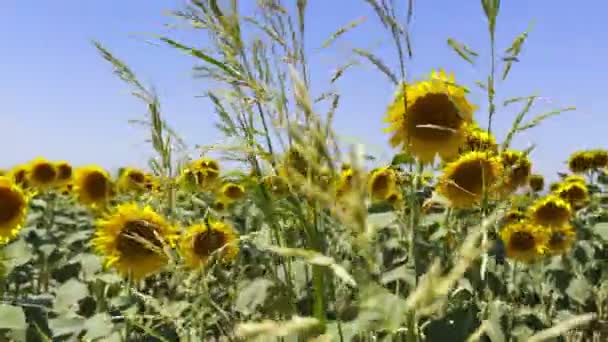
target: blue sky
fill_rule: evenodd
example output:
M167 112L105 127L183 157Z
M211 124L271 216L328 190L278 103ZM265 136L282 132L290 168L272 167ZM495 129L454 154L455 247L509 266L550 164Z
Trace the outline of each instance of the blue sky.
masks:
M195 98L211 86L190 76L193 59L169 48L148 44L149 34L166 34L188 44L204 46L205 36L200 32L187 32L168 28L165 24L175 22L162 11L178 8L183 2L174 0L41 1L1 0L0 40L3 46L0 67L0 153L0 168L26 161L39 155L52 159L67 159L76 164L98 163L110 169L125 165L144 165L150 154L143 129L127 124L128 119L143 118L146 109L129 94L129 89L112 74L110 66L99 56L89 41L97 39L133 68L143 82L154 84L160 96L165 117L191 145L212 143L221 138L211 123L216 119L208 100ZM509 78L497 85L498 102L510 97L536 94L546 97L529 115L536 115L555 108L576 106L578 110L551 119L540 127L528 131L516 140L516 147L525 147L532 142L538 145L531 155L537 171L551 176L557 170L564 170L563 162L568 153L581 148L608 147L608 102L604 80L608 50L605 40L605 15L608 3L598 0L588 0L585 6L574 6L567 0L504 1L497 25L497 41L500 54L534 19L536 24ZM393 67L398 66L389 37L382 29L370 7L363 0L309 0L307 41L314 95L334 88L342 94L342 105L336 115L336 128L347 141L361 140L369 146L370 152L385 160L391 155L381 118L394 90L384 76L367 63L357 67L330 88L327 82L335 68L346 61L353 47L371 49ZM476 0L417 0L412 31L414 58L408 62L409 79L415 79L440 66L456 73L456 81L473 89L470 100L481 107L476 115L482 125L486 126L485 94L473 85L474 80L486 79L488 67L488 36L480 2ZM448 36L460 40L481 53L476 64L472 66L460 59L446 45ZM357 28L346 34L329 50L317 49L326 38L339 27L360 16L368 19ZM495 127L500 138L508 130L518 107L498 108Z

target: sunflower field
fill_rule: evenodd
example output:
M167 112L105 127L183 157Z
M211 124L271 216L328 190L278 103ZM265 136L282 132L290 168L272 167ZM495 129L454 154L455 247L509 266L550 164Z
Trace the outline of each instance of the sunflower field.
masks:
M366 0L390 38L398 60L384 61L368 50L355 49L353 54L393 82L395 95L383 115L394 158L383 165L357 145L345 144L334 129L333 118L341 105L338 91L313 96L304 44L307 0L259 0L253 13L241 14L237 1L193 0L171 14L210 37L210 45L200 49L170 37L156 37L158 43L196 60L195 73L215 85L206 94L216 113L216 127L234 144L189 148L162 115L159 98L151 86L141 83L134 71L96 40L93 45L147 111L144 123L154 152L147 169L126 166L114 174L99 165L78 165L42 157L0 170L0 341L493 341L608 341L608 149L581 150L566 158L569 170L550 185L536 171L528 151L510 147L515 136L572 107L531 115L536 96L504 99L494 85L507 80L529 33L525 31L504 48L494 38L502 4L500 0L480 0L487 24L480 27L491 45L490 74L468 88L447 70L437 69L422 75L408 75L408 64L413 55L408 28L415 9L413 1L403 1L406 11L395 11L395 0ZM495 139L494 115L506 106L522 107L502 142ZM474 63L479 53L452 38L447 42L462 63ZM469 99L472 87L487 94L483 112ZM337 30L324 44L328 46L358 25L357 20ZM349 72L350 63L336 70L332 82ZM498 57L497 48L508 56Z

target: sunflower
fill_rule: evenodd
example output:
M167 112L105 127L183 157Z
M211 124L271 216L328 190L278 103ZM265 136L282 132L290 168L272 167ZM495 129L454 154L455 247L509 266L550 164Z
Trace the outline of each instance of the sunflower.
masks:
M192 225L184 234L180 242L180 250L188 267L197 268L206 264L212 255L218 255L221 261L226 262L230 262L235 258L239 251L237 234L233 227L222 221L211 220L207 223L203 223Z
M160 192L161 190L161 179L153 174L149 173L145 173L144 176L143 187L149 192Z
M0 176L7 176L9 173L7 170L1 169L0 170Z
M439 180L437 191L448 199L453 207L460 208L471 208L481 201L483 194L484 188L491 189L495 184L502 171L501 165L498 158L489 156L486 152L468 152L446 166Z
M533 192L539 192L543 190L544 186L544 178L542 175L538 174L531 174L528 180L528 184L530 188Z
M60 186L62 186L70 182L71 182L73 174L73 169L71 165L71 164L66 161L59 161L54 163L56 171L57 171L56 184Z
M504 222L507 224L511 224L519 222L527 218L526 213L518 209L512 209L507 212L507 213L504 218Z
M198 188L197 177L195 173L192 169L188 168L183 168L181 172L176 181L183 190L191 192L195 192Z
M0 244L4 244L16 237L26 217L28 199L21 189L9 178L0 175Z
M38 157L30 162L28 165L28 179L31 185L36 188L42 190L48 189L54 185L57 178L58 173L55 165L51 162L41 157Z
M110 176L107 171L98 166L91 165L78 168L75 172L74 183L75 190L81 203L93 206L101 206L105 205L112 195L113 189L113 185L111 181Z
M563 180L563 182L564 184L569 183L580 183L584 185L586 185L586 181L584 177L580 175L576 174L570 174L572 175L567 175Z
M114 267L124 276L131 275L134 280L139 280L160 270L168 261L167 257L163 250L164 245L172 246L176 238L175 228L167 223L165 219L148 206L142 208L137 203L128 203L120 205L104 218L97 220L95 234L92 243L98 253L105 257L105 267Z
M397 178L396 174L394 170L388 167L383 167L373 171L369 178L368 186L368 190L371 195L372 199L377 200L383 200L387 199L388 195L395 191L396 184Z
M510 258L524 262L532 262L540 256L544 254L547 249L547 245L549 238L549 230L543 227L524 220L519 222L513 223L506 226L501 230L500 235L506 249L506 256Z
M570 170L574 173L583 173L591 169L593 162L593 158L592 154L587 151L577 151L570 155L568 162L568 166Z
M70 182L63 185L60 189L60 193L65 196L71 195L73 191L74 185L73 187L73 183Z
M219 212L222 212L228 209L232 203L232 201L228 198L221 196L217 198L216 198L212 205L213 209Z
M287 194L289 190L289 186L285 178L277 175L269 175L262 178L262 183L269 192L276 196L281 197Z
M457 155L460 147L466 142L466 130L467 124L472 122L472 115L476 107L470 104L465 96L465 89L455 84L453 73L448 77L444 70L437 72L433 71L428 79L410 84L402 84L399 88L393 103L389 106L385 120L390 126L385 131L394 133L390 139L390 144L395 147L400 145L424 163L431 163L437 154L444 159L450 158Z
M117 185L119 191L124 192L138 192L142 191L145 187L146 177L145 173L141 170L132 167L128 167L123 169L118 178Z
M501 190L504 193L509 193L514 192L518 188L527 184L532 168L530 160L524 152L512 150L502 151L500 156L505 172L506 172Z
M567 223L572 216L572 212L570 204L561 198L555 195L550 195L536 201L529 209L529 216L532 222L545 226L561 226Z
M563 183L556 191L557 195L568 202L574 209L579 208L583 206L587 202L588 198L588 190L586 185L577 181L572 183Z
M23 189L25 189L29 188L30 183L28 177L28 169L27 165L17 165L11 169L9 173L9 177L12 181Z
M601 169L608 166L608 152L607 150L599 149L595 149L588 152L591 156L591 168L597 170Z
M562 226L552 228L550 237L548 243L548 252L552 255L556 255L563 254L569 251L576 239L576 233L571 225L567 224Z
M398 206L403 203L403 200L402 193L398 191L393 189L391 192L389 192L385 198L386 202L394 206Z
M238 184L229 182L223 185L220 191L221 195L224 197L233 201L240 199L245 195L245 192L244 187Z
M192 162L189 168L192 173L194 174L197 184L201 190L209 190L214 187L219 176L220 171L220 167L218 162L212 159L208 158L202 158Z
M341 197L352 191L355 184L354 179L356 175L354 169L348 167L341 170L339 177L337 181L336 189L335 189L337 197Z
M466 140L465 144L461 147L459 152L462 154L471 151L488 151L492 153L498 153L498 148L495 137L490 133L486 130L479 128L477 125L473 124L467 128L466 135Z

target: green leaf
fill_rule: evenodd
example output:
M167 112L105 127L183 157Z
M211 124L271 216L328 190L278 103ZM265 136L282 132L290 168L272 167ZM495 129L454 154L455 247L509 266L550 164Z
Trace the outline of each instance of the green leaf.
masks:
M98 272L102 269L102 262L99 256L92 254L87 253L83 253L78 255L75 259L75 261L80 262L84 275L87 279L92 276Z
M592 287L589 283L585 278L578 277L573 279L570 284L566 291L569 297L576 301L582 305L584 305L589 298L592 293Z
M415 273L413 269L404 264L384 273L381 277L380 282L385 285L395 281L400 280L405 281L411 288L415 288L416 280Z
M31 246L24 241L22 238L11 243L4 248L4 264L6 273L10 273L14 268L22 265L28 262L32 259L33 255L33 251Z
M478 56L478 53L475 52L463 44L458 42L451 38L448 38L447 41L448 45L461 57L474 66L474 62L472 58Z
M13 306L5 304L0 304L0 329L25 330L27 327L25 315L22 308L17 306Z
M160 37L159 39L164 42L176 48L184 51L195 57L202 59L206 62L216 66L224 71L228 74L238 79L242 78L238 73L226 64L221 62L199 50L188 47L168 38L164 37Z
M391 80L395 86L399 84L398 78L391 72L389 67L378 57L374 55L370 52L362 49L356 48L352 50L356 54L365 58L373 64Z
M531 23L526 31L516 37L511 45L505 52L510 54L509 56L504 58L506 62L502 77L503 80L505 80L511 68L513 61L518 61L517 57L521 51L523 44L527 38L529 33L533 27L534 23Z
M237 310L246 315L250 315L256 311L257 307L263 305L267 297L269 289L274 286L273 282L264 278L259 278L246 284L239 291L235 304Z
M78 303L78 301L87 296L89 292L87 286L83 283L75 279L70 279L59 287L56 293L56 297L54 305L54 309L57 311L74 310L74 306Z
M366 19L367 18L363 17L352 21L346 25L342 27L335 32L322 44L322 48L327 48L338 38L348 31L354 28L366 20Z
M394 166L398 165L407 164L411 164L415 163L415 159L411 154L405 153L397 153L393 158L390 164Z
M596 224L592 227L592 231L599 236L605 241L608 242L608 222L601 222Z
M539 115L529 122L518 127L518 132L520 132L537 126L543 121L548 118L568 111L572 111L576 110L576 107L566 107L568 108L559 109L555 110Z
M75 315L70 316L59 316L58 318L49 320L49 327L53 333L53 337L57 337L72 334L76 334L81 332L84 328L85 319Z
M112 332L112 327L111 319L109 315L105 313L98 313L84 322L84 327L86 330L85 338L93 340L94 339L100 338L104 337L108 335Z

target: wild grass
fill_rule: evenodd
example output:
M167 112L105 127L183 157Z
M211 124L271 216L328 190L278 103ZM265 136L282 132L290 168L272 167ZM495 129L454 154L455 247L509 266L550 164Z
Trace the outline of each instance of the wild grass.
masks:
M596 169L588 173L590 200L571 217L577 240L564 254L544 256L531 265L505 257L505 245L500 235L510 208L523 200L524 208L542 195L523 186L520 192L497 200L490 189L484 189L482 201L475 208L457 209L435 191L441 165L425 165L406 151L398 150L390 166L399 174L397 204L371 203L366 155L360 146L345 146L334 129L333 118L339 113L341 97L337 89L314 98L305 46L309 23L306 0L291 2L259 0L254 13L242 13L238 1L193 0L170 15L209 38L209 46L200 47L165 36L157 40L193 59L194 77L211 85L205 94L216 113L216 126L231 144L212 148L227 161L239 163L251 173L222 170L222 180L244 185L245 195L225 210L216 208L216 190L185 187L181 180L188 178L188 146L164 119L159 98L151 87L140 82L134 71L99 42L93 44L148 111L140 123L149 129L150 141L156 155L150 158L150 171L160 181L157 191L118 194L107 207L95 212L77 203L77 198L50 191L32 195L27 219L17 238L1 248L0 335L10 341L409 341L602 341L608 338L608 276L607 268L608 218L606 170ZM168 244L161 247L168 260L163 270L141 280L121 276L111 267L104 267L101 256L89 243L99 225L95 220L111 212L113 206L126 201L149 205L183 232L192 224L217 219L229 222L238 233L238 256L227 264L212 256L204 266L194 269L185 266L179 250ZM477 113L476 121L491 134L495 113L506 106L524 103L499 149L507 150L515 136L570 108L559 109L525 120L538 96L500 100L495 83L508 80L532 26L500 54L495 34L501 7L510 5L496 0L482 0L491 55L483 62L473 48L449 36L447 43L464 62L489 64L489 74L476 84L487 93L487 113ZM410 59L417 58L408 28L414 19L415 1L364 0L377 15L396 51L396 61L384 61L369 50L354 48L350 59L331 76L332 84L358 64L369 63L398 87L414 78L407 72ZM359 18L336 30L322 45L326 49L363 21ZM265 182L274 176L286 184L281 196ZM333 191L343 185L348 191Z

